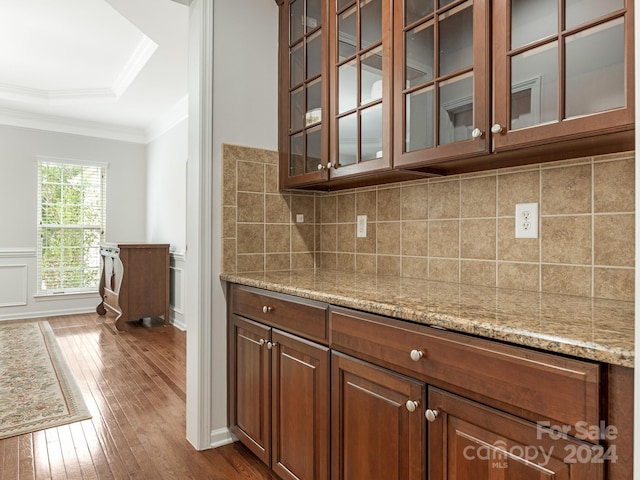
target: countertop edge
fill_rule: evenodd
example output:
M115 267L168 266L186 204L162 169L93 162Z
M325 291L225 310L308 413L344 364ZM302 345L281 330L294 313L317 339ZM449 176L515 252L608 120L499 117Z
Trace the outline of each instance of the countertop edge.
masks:
M378 301L365 300L298 287L246 277L239 274L220 274L220 280L224 281L323 302L333 305L363 311L388 317L441 328L452 331L534 348L546 351L614 365L634 368L634 351L621 348L613 348L594 343L579 341L565 337L549 335L496 325L491 323L459 318L448 314L433 312L423 312Z

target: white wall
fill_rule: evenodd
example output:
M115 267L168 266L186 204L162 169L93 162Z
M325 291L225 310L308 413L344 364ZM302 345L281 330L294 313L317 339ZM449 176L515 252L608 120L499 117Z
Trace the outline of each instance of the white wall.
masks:
M186 229L185 225L186 211L186 166L188 151L188 121L185 117L181 122L147 145L147 214L146 231L147 241L153 243L169 243L172 252L184 252L186 245Z
M212 366L212 409L211 413L212 445L216 445L219 437L214 434L227 428L226 406L226 303L221 283L218 279L220 273L222 228L221 223L222 174L221 145L225 143L266 149L277 150L278 86L278 7L273 0L214 0L213 141L213 196L214 200L213 217L213 273Z
M146 233L147 241L151 243L169 243L171 252L170 271L170 309L171 323L182 329L186 329L184 314L185 288L186 212L186 179L188 148L188 118L184 119L147 145L147 214Z
M23 318L94 311L99 301L99 294L83 295L62 295L35 299L36 286L37 156L45 156L102 162L110 164L107 171L107 219L106 242L140 242L145 240L146 208L146 173L145 146L139 144L25 128L0 125L0 217L0 293L4 292L10 297L3 299L0 294L0 320Z

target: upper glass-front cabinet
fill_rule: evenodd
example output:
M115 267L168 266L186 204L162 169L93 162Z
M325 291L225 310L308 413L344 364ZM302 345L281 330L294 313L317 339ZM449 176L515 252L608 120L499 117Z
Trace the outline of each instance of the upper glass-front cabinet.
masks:
M328 32L327 11L324 0L286 0L280 8L281 86L285 91L280 93L281 100L280 121L280 155L286 158L281 164L288 166L281 171L283 187L289 187L326 180L328 176L321 160L327 157L328 141L328 128L322 126L328 113L328 64L326 58L328 47Z
M492 130L495 150L538 143L550 138L567 138L584 136L595 131L602 133L613 131L633 122L632 91L633 87L632 36L633 9L632 0L512 0L507 2L495 2L494 24L495 110Z
M331 156L326 166L331 170L330 174L333 178L352 174L382 170L391 166L391 133L392 109L391 103L392 75L391 0L328 0L330 4L331 34L331 45L330 66L332 114L330 135L331 141Z
M488 153L489 145L488 136L485 131L488 124L488 104L489 88L488 69L490 48L489 33L488 0L402 0L395 4L395 87L395 153L394 164L401 166L436 163L444 158Z

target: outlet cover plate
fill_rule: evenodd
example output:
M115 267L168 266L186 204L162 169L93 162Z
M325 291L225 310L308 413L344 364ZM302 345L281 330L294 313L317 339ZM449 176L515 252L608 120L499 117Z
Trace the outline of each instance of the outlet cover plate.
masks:
M538 203L525 203L523 204L516 204L515 213L515 238L538 238L538 225L539 221L538 212Z

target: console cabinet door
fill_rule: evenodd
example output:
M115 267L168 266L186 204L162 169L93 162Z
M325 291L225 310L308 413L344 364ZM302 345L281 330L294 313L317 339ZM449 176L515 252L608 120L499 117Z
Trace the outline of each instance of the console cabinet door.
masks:
M230 373L229 377L230 397L230 422L232 432L258 457L266 464L270 466L271 450L271 398L270 383L271 355L266 346L270 339L270 328L255 322L243 318L236 315L232 315L229 349Z
M410 379L361 361L333 352L332 360L332 480L425 480L426 422L422 413L424 409L425 385ZM417 402L415 411L411 412L407 409L407 401Z
M329 349L275 329L272 333L272 384L273 400L272 423L272 468L282 479L301 480L329 480Z
M603 464L608 454L599 447L547 429L541 426L501 412L435 388L429 387L428 408L437 415L430 417L428 443L428 467L430 480L541 480L546 479L583 480L600 480L604 478Z

